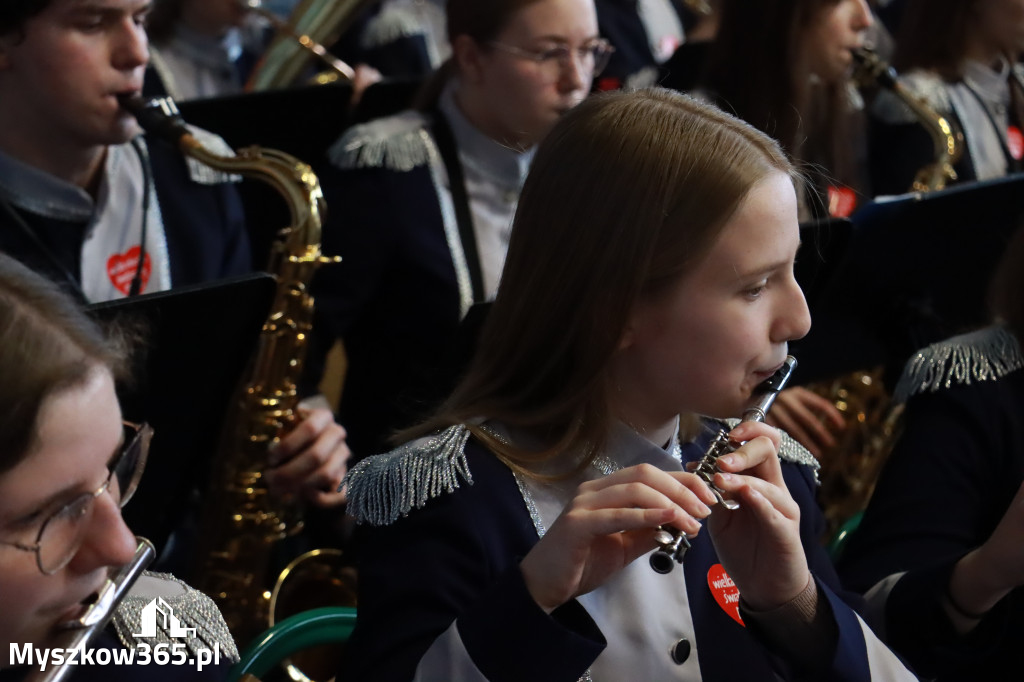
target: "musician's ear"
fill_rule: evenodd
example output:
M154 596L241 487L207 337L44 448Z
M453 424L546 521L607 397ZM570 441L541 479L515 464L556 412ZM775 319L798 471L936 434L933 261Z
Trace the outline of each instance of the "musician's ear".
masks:
M483 67L482 62L483 50L476 40L467 35L463 34L456 37L452 43L452 58L457 68L460 79L468 83L479 83L483 78Z

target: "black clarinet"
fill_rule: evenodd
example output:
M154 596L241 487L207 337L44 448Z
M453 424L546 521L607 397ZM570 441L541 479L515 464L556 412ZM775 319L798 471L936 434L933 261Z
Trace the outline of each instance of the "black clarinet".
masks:
M716 462L720 457L735 451L740 446L729 439L729 431L723 428L712 441L694 472L709 486L717 501L727 510L736 510L740 504L735 500L726 498L723 491L714 484L714 476L719 470ZM650 557L650 565L657 572L663 574L670 573L676 563L682 563L686 552L691 546L685 533L671 526L659 526L654 540L660 546ZM755 389L754 394L759 396L756 402L743 413L742 421L763 422L778 393L783 389L789 380L797 364L796 358L788 355L782 367Z

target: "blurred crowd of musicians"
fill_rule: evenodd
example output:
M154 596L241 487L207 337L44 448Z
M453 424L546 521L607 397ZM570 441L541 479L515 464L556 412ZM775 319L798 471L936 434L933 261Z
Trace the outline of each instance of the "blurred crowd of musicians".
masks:
M209 153L231 158L239 130L303 152L324 193L321 251L342 261L323 265L308 283L316 305L304 351L295 416L268 445L262 479L272 499L302 506L309 522L293 547L342 547L358 578L358 620L339 680L988 679L1019 667L1024 529L1024 189L1024 0L380 0L375 2L196 0L5 0L0 11L0 577L0 682L30 679L16 646L54 647L60 623L81 615L111 572L131 559L136 543L119 510L143 480L150 440L158 457L161 430L122 420L132 385L159 392L137 373L139 351L175 343L95 319L94 305L226 281L266 268L270 216L249 179L204 164L130 113L129 98L169 97L208 118L188 132ZM735 422L791 348L816 353L812 378L834 380L853 367L817 356L871 357L892 415L877 472L849 484L865 491L842 552L825 550L836 524L822 514L821 478L845 456L852 424L840 400L802 375L780 393L764 424ZM224 679L238 654L232 634L210 598L168 573L147 573L120 604L96 646L137 649L141 607L158 596L227 660L204 672L147 664L157 679ZM861 248L864 279L890 280L901 298L882 352L838 350L876 333L881 302L839 310L852 295L824 296L851 265L829 238ZM155 566L203 585L197 563L206 476L182 493ZM942 263L908 285L874 220L895 214L914 258ZM662 575L645 561L667 529L688 537L680 567ZM693 472L719 429L732 443L709 482ZM928 201L943 207L945 244L914 220ZM138 668L79 667L73 679L138 679ZM794 265L802 239L822 260L812 284ZM296 44L300 34L323 43L319 59ZM287 78L269 75L287 58L299 65ZM943 277L959 286L928 288Z

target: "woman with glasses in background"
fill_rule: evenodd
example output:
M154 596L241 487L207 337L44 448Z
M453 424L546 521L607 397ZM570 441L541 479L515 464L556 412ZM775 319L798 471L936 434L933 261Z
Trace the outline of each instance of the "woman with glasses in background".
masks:
M492 299L497 289L519 193L536 145L561 116L587 96L592 80L606 64L611 48L599 35L593 0L450 0L446 7L448 32L453 54L425 87L419 108L349 129L329 152L335 170L320 176L331 212L323 237L325 252L342 256L344 265L321 270L317 285L316 343L323 348L342 337L349 363L338 417L349 431L349 444L357 458L388 449L384 441L394 429L410 425L444 395L450 371L446 366L460 322L473 303ZM309 363L316 380L316 361Z
M132 559L138 544L119 511L130 499L142 474L152 430L148 426L123 423L113 383L125 367L125 344L109 338L57 286L10 258L0 254L0 431L0 648L0 681L21 680L31 667L18 660L29 645L37 651L53 646L60 624L81 617L112 572ZM143 574L94 646L110 650L124 648L122 642L150 643L147 680L221 679L238 652L213 601L170 576ZM198 673L195 665L157 665L152 656L154 646L171 641L161 628L155 639L135 639L143 607L159 596L166 602L182 627L194 628L195 636L183 640L186 658L195 658L199 649L220 650L220 664ZM140 665L148 663L137 648L136 665L79 666L73 674L74 681L138 679Z

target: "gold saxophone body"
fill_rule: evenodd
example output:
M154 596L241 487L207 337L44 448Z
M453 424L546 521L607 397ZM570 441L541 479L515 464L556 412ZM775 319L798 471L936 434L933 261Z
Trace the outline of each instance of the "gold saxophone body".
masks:
M911 110L932 137L934 148L934 160L919 170L910 189L914 191L925 192L944 189L947 183L958 180L954 166L963 154L964 140L962 132L954 128L951 122L900 83L898 76L893 68L872 51L862 48L853 52L855 65L854 80L864 83L874 83L894 94Z
M319 182L310 166L283 152L256 147L243 148L233 157L216 155L203 147L184 124L172 99L123 98L122 106L133 113L147 132L174 141L187 155L215 169L268 183L285 199L290 211L290 225L282 230L272 248L268 270L278 280L273 303L261 331L248 379L225 424L224 440L213 469L201 525L200 567L195 580L197 586L217 602L234 637L244 644L271 623L270 601L272 550L276 542L301 529L301 519L295 507L272 498L262 480L267 463L268 447L296 422L297 388L312 322L313 302L308 286L318 266L335 260L321 256L320 241L325 205Z

